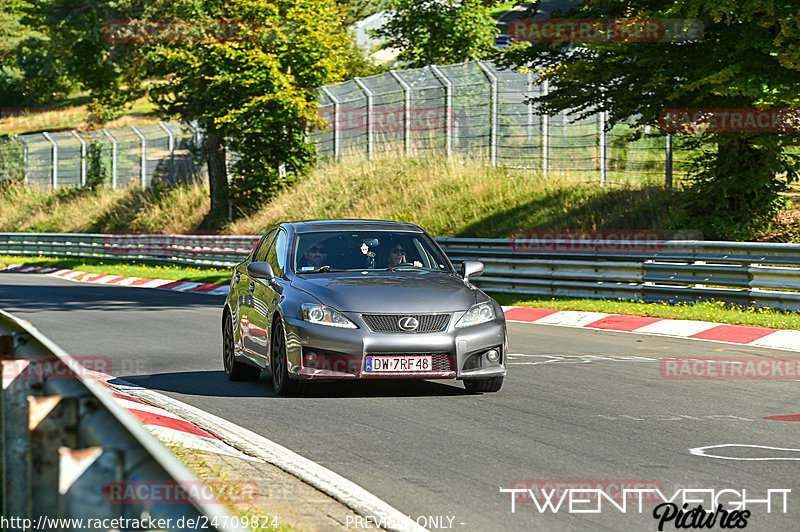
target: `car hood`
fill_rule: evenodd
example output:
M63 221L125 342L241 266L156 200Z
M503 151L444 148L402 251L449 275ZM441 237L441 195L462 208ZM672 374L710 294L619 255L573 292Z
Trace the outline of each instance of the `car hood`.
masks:
M419 313L450 312L465 310L477 302L477 291L469 286L458 276L436 272L413 272L378 272L363 274L359 272L340 272L325 274L296 275L291 286L310 294L323 303L344 312L397 313Z

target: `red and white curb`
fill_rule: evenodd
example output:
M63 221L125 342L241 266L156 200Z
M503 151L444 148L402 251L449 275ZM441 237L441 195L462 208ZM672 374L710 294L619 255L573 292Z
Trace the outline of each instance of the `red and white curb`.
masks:
M272 464L332 497L362 516L371 516L380 520L383 529L398 532L427 532L409 517L355 483L324 467L256 433L210 413L154 391L108 375L95 373L93 377L107 386L117 402L136 417L161 441L176 442L185 447L231 455L257 462Z
M575 311L562 311L551 309L524 307L502 307L507 321L615 331L712 341L795 351L800 351L800 331L713 323L704 321L667 319L654 317Z
M180 446L186 448L231 456L251 461L261 462L263 461L247 455L227 444L214 434L207 431L177 415L151 402L135 397L110 381L115 377L103 374L95 373L93 377L108 388L115 402L132 414L147 430L163 443ZM129 389L136 386L130 383L125 383L125 387Z
M142 278L90 273L66 269L61 269L50 267L41 267L17 265L8 265L0 264L0 269L20 273L40 273L77 282L86 282L96 284L106 284L144 288L208 294L215 295L227 295L230 287L226 284L217 284L157 279Z

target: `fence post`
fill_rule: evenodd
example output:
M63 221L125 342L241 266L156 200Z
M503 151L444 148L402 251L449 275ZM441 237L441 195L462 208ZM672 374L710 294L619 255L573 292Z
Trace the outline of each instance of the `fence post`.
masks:
M52 185L52 189L54 192L57 188L58 174L58 147L57 143L48 132L42 132L43 136L50 142L52 143L52 166L51 164L52 174L51 180Z
M23 145L24 169L24 174L23 183L27 185L29 181L29 161L28 146L27 142L18 135L14 135L14 138Z
M498 122L498 88L497 77L484 65L482 61L476 61L491 83L490 108L490 156L492 168L497 166L497 144L498 140L497 136Z
M173 132L169 128L163 121L159 121L158 124L169 136L168 146L170 155L169 170L169 182L173 184L174 178L174 163L175 137Z
M141 143L141 163L140 167L141 183L142 189L146 188L146 171L147 149L146 138L136 126L131 126L131 129L139 136Z
M544 178L548 178L549 166L549 115L542 115L541 118L542 144L542 174ZM542 96L549 94L549 80L544 80L542 87Z
M533 82L533 78L532 71L528 70L526 73L526 77L527 115L527 141L530 142L533 136L533 104L531 100L533 96L532 92Z
M600 129L599 134L599 158L600 182L601 186L605 186L607 180L606 157L606 145L607 141L606 136L606 112L602 110L599 114L599 125Z
M112 144L112 190L117 189L118 175L117 165L118 149L118 144L117 140L111 132L107 129L102 129L103 133L111 140Z
M666 137L665 156L665 186L670 191L673 187L673 137L672 133L667 133Z
M334 160L339 160L341 147L340 146L341 140L338 126L340 118L340 101L326 86L319 87L328 97L333 102L334 108L333 123L331 126L333 134L333 144Z
M367 114L365 123L367 131L367 152L368 160L373 160L373 146L374 142L373 133L373 93L359 77L355 77L354 80L355 84L365 93L367 104Z
M452 148L453 144L452 133L452 129L450 126L450 118L453 113L453 107L452 103L453 97L452 84L445 74L435 65L431 65L430 68L436 78L442 82L445 88L445 113L446 149L446 156L449 161L452 157Z
M87 174L87 146L86 142L78 132L73 130L71 133L80 141L81 145L81 186L84 187L86 186Z
M398 83L402 86L404 94L404 146L406 157L411 157L411 119L410 115L411 99L411 88L399 75L395 70L390 70L390 73Z

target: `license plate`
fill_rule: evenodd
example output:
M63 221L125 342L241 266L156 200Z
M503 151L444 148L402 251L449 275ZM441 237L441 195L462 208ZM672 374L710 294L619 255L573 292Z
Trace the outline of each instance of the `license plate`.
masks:
M365 368L367 372L428 372L432 371L432 356L367 356Z

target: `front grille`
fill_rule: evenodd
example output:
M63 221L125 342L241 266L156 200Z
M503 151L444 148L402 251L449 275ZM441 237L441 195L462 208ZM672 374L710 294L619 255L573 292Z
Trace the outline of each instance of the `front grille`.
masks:
M420 333L441 332L446 329L452 314L364 314L362 317L371 330L375 332L401 332ZM400 327L400 320L404 318L415 318L418 322L417 329L410 331L405 330Z

